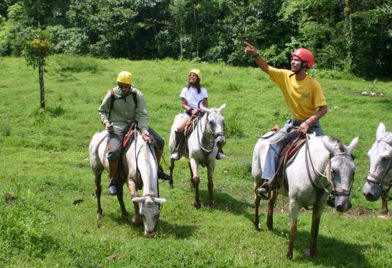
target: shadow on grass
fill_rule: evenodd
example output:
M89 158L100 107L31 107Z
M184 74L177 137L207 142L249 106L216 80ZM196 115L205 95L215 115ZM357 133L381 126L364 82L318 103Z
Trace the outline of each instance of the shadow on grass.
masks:
M197 227L196 225L184 225L172 224L164 220L160 219L158 223L157 230L157 235L162 234L172 236L176 239L186 239L192 236L195 231L196 231ZM143 224L136 226L132 223L133 210L128 212L128 216L124 217L119 213L111 213L106 216L110 218L114 222L115 222L119 225L128 225L133 230L140 233L140 236L143 236Z
M230 195L226 193L222 192L218 192L214 190L213 196L214 202L212 209L215 209L236 214L237 215L243 215L250 219L253 219L253 215L248 211L251 206L250 202L244 201L240 201L234 198ZM203 206L207 206L208 196L208 190L200 190L200 194Z
M296 239L294 243L294 255L293 262L296 263L303 262L305 265L311 262L315 265L321 265L331 267L369 267L371 266L362 252L366 252L369 246L367 245L357 243L357 244L348 243L333 237L327 237L321 234L318 235L317 252L316 256L312 258L304 255L304 250L309 248L310 244L310 230L308 231L298 231ZM274 234L288 239L288 229L275 229L271 232ZM282 254L286 254L287 246L282 246ZM268 232L267 230L259 232L259 233Z

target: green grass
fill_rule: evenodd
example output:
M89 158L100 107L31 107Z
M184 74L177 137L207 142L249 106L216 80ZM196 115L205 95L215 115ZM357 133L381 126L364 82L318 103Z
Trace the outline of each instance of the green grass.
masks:
M275 216L275 232L266 231L264 209L266 205L262 203L261 221L264 230L255 232L252 224L253 208L253 183L250 172L252 150L258 136L275 124L282 125L289 114L278 88L259 69L233 67L225 65L172 60L152 61L102 60L84 57L52 56L45 73L46 111L39 110L38 71L27 67L22 58L1 58L0 65L0 198L0 263L2 267L388 267L392 266L392 238L391 219L377 218L381 202L367 203L361 192L368 166L367 152L375 138L375 131L380 121L385 123L388 130L392 130L392 83L385 81L367 81L344 74L319 71L314 73L324 88L330 110L322 123L325 132L340 139L347 144L356 136L360 137L359 144L355 151L357 171L351 197L354 209L349 213L341 215L328 208L321 219L317 258L311 259L303 256L301 251L309 246L311 212L305 211L300 213L293 261L286 261L288 233L287 199L279 196ZM136 85L145 95L150 117L150 126L157 130L167 143L172 119L180 112L179 93L186 80L188 71L194 67L202 69L203 77L202 83L208 88L210 106L218 107L226 102L225 116L227 130L226 159L217 162L214 180L215 207L211 208L204 206L198 211L192 205L194 196L189 186L189 173L185 159L176 163L174 182L175 188L171 190L166 182L160 184L161 196L168 200L163 206L157 236L152 239L144 238L142 228L134 226L122 218L116 198L111 197L106 193L107 182L104 174L103 185L105 192L102 199L104 214L102 222L97 222L94 178L89 167L87 146L93 134L102 129L97 110L106 91L114 85L117 73L122 70L132 71ZM202 169L201 193L203 202L207 200L206 170ZM373 97L356 94L363 91L383 92L385 97ZM125 190L127 210L134 214L129 192ZM165 147L163 166L168 171L169 151Z

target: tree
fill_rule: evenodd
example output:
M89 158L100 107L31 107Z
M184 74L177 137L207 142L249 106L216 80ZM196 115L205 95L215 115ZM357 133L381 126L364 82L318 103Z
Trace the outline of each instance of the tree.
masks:
M26 40L25 45L24 55L28 65L30 65L34 68L38 68L40 91L40 107L45 110L45 100L44 77L44 67L46 63L46 58L48 57L51 46L49 42L46 40L42 31L39 31L35 38L32 40Z

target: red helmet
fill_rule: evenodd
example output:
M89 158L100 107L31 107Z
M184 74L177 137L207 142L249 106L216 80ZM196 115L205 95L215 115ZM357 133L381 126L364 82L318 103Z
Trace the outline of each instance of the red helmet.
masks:
M297 57L303 61L308 63L308 67L309 69L312 68L313 64L314 64L315 58L311 51L307 49L303 48L297 48L292 55L292 57L296 56Z

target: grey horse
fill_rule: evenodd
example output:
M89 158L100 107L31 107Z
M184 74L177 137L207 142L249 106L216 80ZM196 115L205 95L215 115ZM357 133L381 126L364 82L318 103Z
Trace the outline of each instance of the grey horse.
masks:
M143 221L145 236L151 236L155 234L160 214L160 204L167 200L159 197L157 180L158 166L154 151L152 144L144 141L141 134L137 132L134 140L125 150L122 161L123 172L126 178L121 180L121 185L118 190L117 198L121 209L122 214L125 218L128 214L125 208L123 197L123 184L126 183L131 193L134 206L134 213L132 221L135 225L140 225ZM107 148L108 134L106 130L94 135L89 145L90 165L94 174L95 178L97 202L98 210L97 208L98 219L102 219L103 211L101 205L101 176L104 169L108 170ZM143 188L143 197L138 197L137 189ZM139 211L139 203L141 204Z
M329 193L335 196L335 208L340 212L344 212L351 208L351 204L349 198L353 180L355 167L352 155L352 153L358 142L358 137L354 138L349 146L346 146L336 139L328 136L319 136L309 135L305 145L300 148L296 156L292 162L284 167L284 179L280 182L281 188L277 191L272 191L269 198L268 205L267 226L269 230L273 230L273 209L278 192L289 197L289 206L290 224L289 241L287 254L287 258L292 259L293 255L293 247L297 232L297 220L299 212L302 207L313 207L312 220L310 249L306 250L305 254L312 257L316 254L317 246L317 239L320 221ZM269 144L268 139L263 138L259 138L254 148L252 164L252 175L254 179L254 191L262 184L261 176ZM259 221L259 208L261 197L255 194L255 205L254 226L256 230L260 230Z
M198 166L202 165L207 167L208 182L209 204L213 205L213 176L215 168L215 162L219 143L223 144L225 143L224 130L224 118L221 114L225 107L225 103L219 108L210 108L200 107L204 112L203 116L198 121L191 134L186 139L186 146L182 147L181 155L182 155L189 159L189 165L191 176L191 182L195 189L195 197L194 206L199 209L201 205L199 188L200 178L198 172ZM172 153L175 148L175 129L183 114L178 114L175 118L171 130L169 143L169 147ZM171 177L170 184L173 188L173 172L175 165L175 160L171 158L170 169L170 173Z
M388 208L387 203L389 199L388 194L392 184L392 132L387 132L384 124L381 121L376 132L376 139L368 153L370 164L368 174L364 185L362 191L368 201L375 201L382 197L382 215L388 215Z

